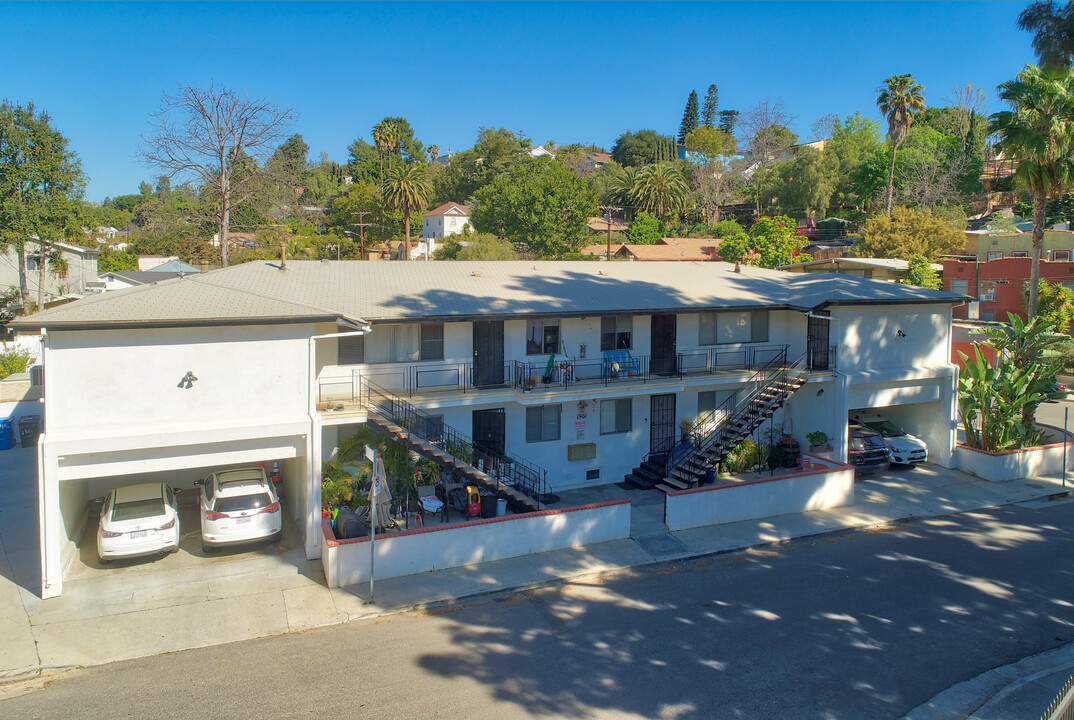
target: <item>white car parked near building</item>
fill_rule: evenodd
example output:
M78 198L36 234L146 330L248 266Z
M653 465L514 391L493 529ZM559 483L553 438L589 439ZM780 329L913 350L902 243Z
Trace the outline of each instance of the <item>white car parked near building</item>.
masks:
M203 551L209 551L217 547L268 539L278 539L282 530L282 514L279 499L263 468L255 467L214 472L206 478L194 482L201 487L201 526Z
M175 552L179 549L180 526L176 505L176 495L178 491L163 483L147 483L117 488L110 491L103 503L97 536L98 556L103 564L113 559L138 557L160 553Z
M891 421L877 414L863 413L852 413L851 419L857 421L880 434L891 451L891 463L896 464L911 465L926 461L928 456L928 449L926 443L920 439L907 433L900 427Z

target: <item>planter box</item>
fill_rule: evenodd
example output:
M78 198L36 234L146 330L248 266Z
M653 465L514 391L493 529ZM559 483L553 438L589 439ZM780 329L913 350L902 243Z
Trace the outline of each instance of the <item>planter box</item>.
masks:
M631 505L629 499L610 502L472 521L423 529L378 534L375 544L375 576L379 579L409 575L446 568L458 567L571 547L594 544L629 537ZM349 540L336 540L329 524L326 520L322 525L322 562L328 587L337 587L369 581L370 546L368 537Z
M764 479L690 489L667 494L665 501L665 521L670 531L717 524L734 522L848 505L854 502L855 467L810 453L803 458L812 469Z
M1039 428L1049 431L1059 442L1037 447L996 453L992 453L960 445L955 448L955 463L957 468L981 478L994 482L1001 482L1043 475L1057 475L1063 473L1063 462L1064 448L1062 428L1038 424ZM1074 444L1067 449L1068 468L1074 466ZM1074 441L1074 434L1067 433L1067 443Z

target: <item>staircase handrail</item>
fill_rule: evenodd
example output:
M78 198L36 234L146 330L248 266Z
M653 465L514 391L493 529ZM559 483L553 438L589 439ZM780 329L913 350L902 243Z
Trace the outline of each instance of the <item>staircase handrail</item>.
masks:
M448 455L468 465L475 466L474 450L498 458L495 474L489 473L490 477L509 480L512 487L535 500L539 510L543 497L548 494L547 470L529 461L507 453L492 452L468 436L392 393L362 377L359 381L359 406L364 407L369 414L388 420L441 449Z
M737 394L731 396L718 407L704 416L716 425L699 441L695 441L694 449L675 463L675 468L680 468L696 457L704 454L719 441L727 425L738 418L752 406L763 392L786 380L792 373L804 371L808 358L808 352L803 353L791 363L786 362L785 350L781 355L774 358L759 369L746 381L746 385L756 384L754 390L740 399ZM724 418L717 423L716 419L722 412ZM704 420L699 419L698 425L704 424ZM672 468L668 468L669 474Z

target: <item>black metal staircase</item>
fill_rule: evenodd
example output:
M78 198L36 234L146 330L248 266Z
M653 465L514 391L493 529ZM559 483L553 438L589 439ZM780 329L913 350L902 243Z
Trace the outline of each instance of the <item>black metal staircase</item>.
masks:
M765 364L747 380L745 386L753 389L744 395L737 393L711 412L699 417L696 426L704 434L688 449L677 448L670 453L648 455L625 479L628 483L643 488L658 488L665 492L696 487L704 477L707 471L714 467L787 401L806 381L807 353L788 364L784 353Z
M543 498L548 493L546 469L507 454L492 452L467 436L384 389L362 378L359 384L359 405L367 410L367 424L375 430L405 445L412 450L435 461L443 468L457 472L476 484L482 492L490 492L506 499L515 511L535 511L541 509Z

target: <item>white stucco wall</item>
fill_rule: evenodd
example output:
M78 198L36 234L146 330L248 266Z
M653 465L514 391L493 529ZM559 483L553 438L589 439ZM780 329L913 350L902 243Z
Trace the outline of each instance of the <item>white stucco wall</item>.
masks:
M628 537L630 524L630 501L618 502L510 516L381 536L375 540L375 578L390 578L447 568L463 566L577 546L586 546ZM368 539L335 543L323 536L322 561L329 588L370 581L370 543Z
M816 464L826 466L825 470L813 470L771 479L725 485L710 486L669 494L665 498L665 521L672 532L689 528L817 510L854 504L854 467L812 456Z
M897 368L943 367L949 363L951 306L947 304L937 305L922 304L918 305L840 306L832 308L832 315L836 320L830 336L840 338L838 354L839 369L843 372Z

